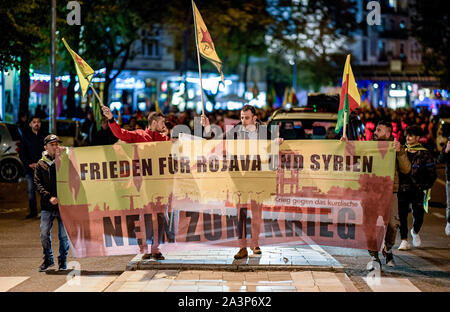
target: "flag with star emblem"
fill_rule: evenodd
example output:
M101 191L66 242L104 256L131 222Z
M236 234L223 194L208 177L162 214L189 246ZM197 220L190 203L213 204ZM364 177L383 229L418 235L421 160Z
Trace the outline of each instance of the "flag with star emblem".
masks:
M65 46L73 58L76 69L77 74L79 79L79 83L82 91L83 98L89 86L89 84L94 74L94 70L76 53L71 49L63 37L62 40Z
M208 30L193 0L192 4L194 15L194 19L195 35L197 48L199 52L202 56L213 64L217 69L221 76L222 81L224 81L224 77L222 71L222 61L218 56L213 43L212 39Z

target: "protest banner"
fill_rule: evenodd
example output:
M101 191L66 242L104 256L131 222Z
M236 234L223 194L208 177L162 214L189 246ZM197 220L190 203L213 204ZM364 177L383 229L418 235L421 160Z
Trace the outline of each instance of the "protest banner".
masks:
M278 147L273 141L253 140L180 140L176 142L160 142L72 148L66 148L56 160L60 212L71 242L73 257L100 256L143 253L149 250L153 239L159 239L162 252L183 248L204 248L302 244L314 244L363 249L380 250L390 212L395 166L395 151L391 142L291 141L286 141Z

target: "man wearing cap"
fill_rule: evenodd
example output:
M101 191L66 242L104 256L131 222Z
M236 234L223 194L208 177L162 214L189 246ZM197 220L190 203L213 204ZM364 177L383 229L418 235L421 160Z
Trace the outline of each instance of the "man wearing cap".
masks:
M41 240L44 256L44 261L38 270L42 272L55 265L54 264L51 237L51 231L54 219L58 219L59 254L58 258L59 270L67 270L67 256L69 249L69 240L59 212L56 183L56 170L54 161L56 153L60 148L59 143L62 143L56 135L52 134L45 137L44 142L44 147L45 151L42 153L42 157L37 163L34 175L34 182L41 198L41 222L40 226L41 232Z

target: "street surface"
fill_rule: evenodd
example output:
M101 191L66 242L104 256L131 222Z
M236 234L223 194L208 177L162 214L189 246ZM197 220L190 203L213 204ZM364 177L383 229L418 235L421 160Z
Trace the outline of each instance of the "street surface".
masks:
M366 268L369 258L367 251L323 246L300 246L296 249L301 256L295 256L291 249L277 249L277 255L272 247L262 247L263 254L260 258L252 256L248 259L248 264L253 261L260 264L285 264L290 260L303 261L304 269L292 271L289 266L273 269L269 265L255 271L236 272L215 269L213 264L232 262L232 256L238 250L226 248L210 256L192 251L166 255L167 262L203 263L206 268L185 269L149 268L144 270L126 271L126 266L141 258L135 255L85 258L79 259L72 258L70 252L68 262L75 261L73 268L81 270L81 276L74 278L74 271L58 272L56 266L46 273L38 272L38 268L42 261L42 249L40 241L39 219L24 219L28 212L25 180L15 184L0 183L0 292L10 292L99 291L112 292L116 291L219 292L236 291L293 292L325 292L329 291L356 292L400 291L405 292L450 292L450 238L445 235L445 207L432 207L426 216L421 233L423 247L405 251L397 251L400 240L398 235L394 251L396 267L392 268L384 266L381 276L368 275ZM54 256L58 256L57 225L52 230ZM410 216L409 225L412 221Z

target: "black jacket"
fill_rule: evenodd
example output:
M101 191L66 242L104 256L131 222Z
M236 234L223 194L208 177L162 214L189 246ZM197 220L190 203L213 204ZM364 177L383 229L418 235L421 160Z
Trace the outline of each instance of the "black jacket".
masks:
M421 191L426 190L432 187L437 177L435 161L431 153L427 150L421 150L414 153L407 152L408 157L411 163L411 170L409 174L399 173L399 191Z
M42 158L38 161L36 169L34 173L34 182L38 191L40 195L41 201L41 210L52 211L58 210L58 205L54 205L49 202L51 197L57 197L56 172L54 161L53 157L52 159L45 151Z
M100 145L110 145L115 144L118 140L118 139L112 132L109 128L105 130L101 129L98 131L93 132L91 145L95 146Z
M224 133L220 136L216 138L213 133L208 133L206 139L234 139L234 140L238 139L242 140L244 139L248 139L248 133L243 129L242 122L237 123L232 129ZM271 140L272 136L271 132L269 127L263 124L259 121L257 121L256 124L257 139Z
M438 157L438 162L446 165L446 180L449 181L450 181L450 152L446 153L445 152L445 145Z
M33 170L28 166L33 163L37 163L42 156L42 152L44 151L44 139L46 135L41 131L38 132L37 135L29 128L27 130L23 131L22 136L21 142L19 148L19 156L23 163L25 170L25 174L33 174Z

